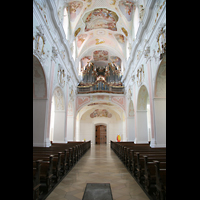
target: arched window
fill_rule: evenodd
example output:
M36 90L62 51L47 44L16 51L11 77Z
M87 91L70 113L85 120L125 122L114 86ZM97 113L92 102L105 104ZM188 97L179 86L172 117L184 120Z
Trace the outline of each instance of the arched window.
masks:
M56 7L58 8L59 6L59 1L61 0L55 0Z
M66 39L69 39L69 20L67 8L65 6L63 16L63 27L66 37Z
M139 10L137 6L136 7L134 15L134 24L133 22L134 28L134 36L136 39L137 30L138 32L139 22Z
M74 39L73 42L73 46L72 50L73 48L72 52L72 56L75 62L76 58L76 39Z

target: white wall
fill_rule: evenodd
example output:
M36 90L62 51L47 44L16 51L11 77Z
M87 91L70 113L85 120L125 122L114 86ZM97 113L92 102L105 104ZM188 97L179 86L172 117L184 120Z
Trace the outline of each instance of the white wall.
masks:
M147 119L147 111L143 111L139 110L141 111L137 111L137 128L138 126L137 140L136 138L137 143L148 143L148 134Z
M33 146L43 146L45 145L44 140L45 116L46 110L46 106L47 100L43 99L33 99Z
M94 137L95 139L94 134L95 134L94 130L94 126L93 122L87 121L82 122L81 120L80 125L79 140L82 141L85 139L86 141L91 140L91 141L94 145L95 142Z
M89 115L82 119L81 118L80 125L79 139L82 140L86 139L87 140L91 140L92 143L95 144L95 126L98 125L102 124L107 126L107 145L110 141L111 140L116 141L117 135L119 134L123 137L122 132L123 134L123 126L122 121L117 120L114 114L112 117L113 118L102 117L90 118L90 116Z
M156 135L156 146L161 147L166 147L166 98L154 98L155 117L155 121Z
M130 141L134 141L135 139L135 117L131 117L133 118L127 118L127 136L128 136L127 140Z
M67 116L67 141L73 141L74 140L73 135L74 137L74 117L72 116Z
M78 81L78 77L74 69L74 61L71 55L70 45L66 39L62 25L58 19L57 12L54 12L54 6L56 8L54 1L46 1L46 7L42 12L40 9L38 3L43 7L43 3L33 1L33 39L33 51L34 53L42 64L46 80L47 88L47 97L44 98L52 99L53 89L57 85L59 85L57 76L58 64L66 71L65 82L68 83L67 76L71 77L70 84L76 88ZM147 85L147 89L151 88L152 92L154 90L156 77L157 68L159 61L160 53L158 53L158 46L157 37L162 26L164 26L166 18L166 9L164 3L161 10L159 9L163 1L159 1L159 7L152 10L145 10L151 13L145 16L149 18L144 18L142 23L139 23L139 18L134 17L134 25L139 25L138 32L136 32L137 27L134 30L136 38L132 44L132 49L130 58L128 62L123 62L123 64L126 69L124 72L123 80L127 89L131 83L132 85L132 76L135 75L134 85L135 95L140 87L137 84L137 70L143 63L144 67L144 74L145 76L143 82ZM139 136L141 140L147 140L145 135L140 137L140 133L146 127L140 119L143 118L136 112L135 119L136 123L132 123L132 119L125 121L114 120L107 118L97 118L92 120L81 120L79 129L80 127L81 133L78 137L82 140L84 139L91 139L94 135L95 123L106 123L108 127L109 139L107 140L116 140L117 134L123 133L122 140L125 139L126 129L127 127L127 136L129 140L135 139L135 135ZM43 146L45 142L45 121L51 117L46 115L47 104L47 100L38 99L40 100L33 100L33 146ZM166 145L166 99L151 98L154 103L153 115L155 118L155 125L154 129L157 146L161 145ZM56 141L64 141L64 125L59 125L66 122L64 113L57 113L55 117L54 137ZM44 46L43 53L38 53L36 44L37 40L36 39L39 32L37 27L42 24L42 34L46 37ZM73 140L74 125L73 118L69 118L67 125L67 140ZM152 86L150 86L148 80L150 75L148 73L146 69L147 65L147 61L150 57L151 62ZM55 60L55 74L50 78L51 72L51 60ZM67 96L70 91L66 90L66 84L63 89L63 95ZM144 52L149 45L151 53L147 53L148 55ZM136 104L137 95L136 94L132 103ZM46 12L46 21L41 13ZM133 136L131 129L137 130ZM55 49L57 53L53 53L53 46ZM154 1L147 1L148 5ZM138 15L138 11L135 11L135 15ZM49 9L52 4L53 10ZM148 119L146 123L150 124ZM66 102L65 108L68 106ZM95 138L93 138L93 143Z
M55 105L54 98L52 98L51 107L51 114L50 118L51 116L50 121L50 136L49 137L50 141L53 141L54 125L55 111Z
M66 142L64 140L64 131L65 115L65 111L61 111L62 110L58 111L55 111L54 126L53 142L56 143L62 143Z

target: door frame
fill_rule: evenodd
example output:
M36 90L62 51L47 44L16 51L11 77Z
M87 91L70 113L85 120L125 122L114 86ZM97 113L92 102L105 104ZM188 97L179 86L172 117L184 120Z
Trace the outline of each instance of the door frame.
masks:
M96 146L96 126L102 125L106 126L106 145L110 144L109 143L109 139L108 135L109 137L108 130L108 125L105 123L98 123L94 124L94 143Z

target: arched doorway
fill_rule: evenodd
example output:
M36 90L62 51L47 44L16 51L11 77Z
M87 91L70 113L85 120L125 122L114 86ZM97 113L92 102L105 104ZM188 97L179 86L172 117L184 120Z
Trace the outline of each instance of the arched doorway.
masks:
M150 126L151 122L150 115L149 96L147 89L145 85L142 85L139 90L138 96L137 107L137 132L135 142L138 143L148 143L151 139L150 135L149 137L149 132L151 132L151 128Z
M154 103L154 107L155 123L155 133L156 147L166 147L166 56L164 53L163 59L161 62L157 72L155 87L154 100L153 98Z
M95 144L107 144L107 127L104 125L96 125L95 128Z
M104 101L93 98L95 101L89 102L91 101L88 102L77 111L75 121L76 119L76 124L75 139L78 140L83 141L84 139L88 140L92 140L91 141L92 144L96 144L96 126L99 125L105 125L106 127L106 144L109 144L110 140L115 141L116 141L117 135L121 135L121 141L127 141L126 128L127 123L126 122L126 115L124 111L121 107L114 103L109 101L109 97L105 96L105 97L107 101ZM87 100L85 96L83 100Z
M46 116L47 96L47 91L45 74L42 66L39 60L33 54L33 146L45 146L45 140L44 142L45 134L45 121Z
M52 100L51 114L50 131L50 140L56 143L64 143L65 141L65 104L63 92L61 88L60 87L56 87L54 90Z

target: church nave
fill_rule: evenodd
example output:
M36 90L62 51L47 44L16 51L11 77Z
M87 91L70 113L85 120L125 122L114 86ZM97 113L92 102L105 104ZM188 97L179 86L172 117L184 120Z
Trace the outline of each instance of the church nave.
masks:
M43 199L52 200L73 200L82 199L87 183L110 183L114 200L126 199L142 200L151 198L151 194L162 200L166 198L166 187L160 187L159 170L162 174L164 185L166 183L166 67L166 0L33 0L33 134L33 200ZM147 169L147 163L151 166L151 173ZM162 162L161 169L158 162ZM143 166L139 165L141 159Z
M103 145L105 144L97 145L92 144L91 147L78 162L73 168L66 176L50 194L45 200L78 200L82 199L87 182L88 183L110 183L112 192L113 200L132 200L130 199L139 200L144 200L149 199L141 188L130 174L123 164L110 147L110 145Z

